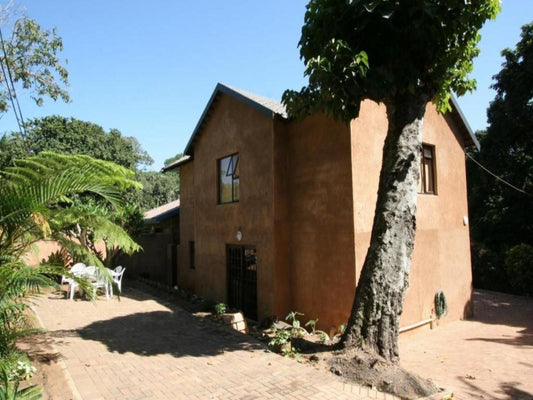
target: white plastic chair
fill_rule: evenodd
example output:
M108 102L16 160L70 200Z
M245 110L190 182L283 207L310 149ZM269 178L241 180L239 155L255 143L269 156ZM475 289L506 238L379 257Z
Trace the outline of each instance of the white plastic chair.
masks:
M83 263L76 263L70 268L69 272L73 274L77 274L76 273L85 269L86 265ZM61 280L61 285L69 283L71 278L65 275L62 275Z
M90 278L93 288L93 295L96 296L97 290L103 288L105 292L106 299L109 299L111 293L112 297L112 288L108 278L104 274L101 270L95 268L94 276Z
M79 286L77 282L73 279L72 278L63 276L62 279L62 283L68 283L69 287L67 293L68 294L70 299L72 300L74 298L74 294L77 287ZM85 264L83 263L78 263L74 265L73 265L69 272L76 277L80 277L83 276L87 268Z
M113 274L113 280L116 284L120 293L122 293L122 278L126 268L125 268L121 266L118 266L114 269Z

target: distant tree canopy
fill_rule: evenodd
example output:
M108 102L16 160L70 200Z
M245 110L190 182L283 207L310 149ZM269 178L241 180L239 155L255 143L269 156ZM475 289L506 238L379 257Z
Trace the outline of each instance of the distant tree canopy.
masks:
M164 161L164 165L166 166L179 159L182 157L183 157L183 153L179 153L174 156L169 158Z
M149 171L138 172L137 178L142 185L143 185L142 196L138 197L139 204L142 210L148 210L170 202L179 198L180 188L180 175L176 172L167 172L165 173Z
M149 155L141 147L137 140L132 137L123 136L119 130L111 129L108 133L99 125L81 120L54 115L28 121L26 125L26 132L24 138L18 131L4 137L0 141L0 168L12 164L14 159L37 154L43 151L48 151L65 154L84 154L100 160L111 161L129 169L135 170L139 167L150 165L153 161Z
M486 131L477 133L481 146L481 150L471 152L472 157L495 174L516 187L512 188L484 171L472 161L468 161L469 197L473 254L474 284L479 287L533 295L533 266L519 268L518 255L531 259L533 255L533 72L533 23L522 27L521 39L515 49L506 49L501 53L505 59L501 70L494 78L495 82L492 87L496 90L496 97L491 103L487 112L489 125ZM528 279L528 284L521 285Z
M54 115L30 120L26 123L26 132L24 136L17 131L0 138L0 171L14 164L14 160L47 151L62 154L81 154L105 161L111 161L136 172L137 179L143 184L144 189L130 189L125 195L126 201L130 204L136 204L143 210L153 208L179 198L179 175L175 173L148 172L143 169L154 162L134 137L123 136L117 129L111 129L107 132L99 125L81 120Z

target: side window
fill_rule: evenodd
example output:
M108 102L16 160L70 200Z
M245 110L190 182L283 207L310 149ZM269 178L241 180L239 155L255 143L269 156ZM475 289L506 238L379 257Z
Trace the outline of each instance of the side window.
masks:
M420 168L420 176L418 190L419 193L428 194L436 194L435 157L435 147L430 145L423 144L422 149Z
M239 154L234 154L218 160L218 204L224 204L238 202L239 200Z

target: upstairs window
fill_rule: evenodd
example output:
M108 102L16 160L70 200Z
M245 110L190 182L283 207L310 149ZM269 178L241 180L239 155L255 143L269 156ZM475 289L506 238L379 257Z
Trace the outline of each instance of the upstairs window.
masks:
M239 154L234 154L218 160L218 204L224 204L238 202L239 200Z
M420 176L418 190L419 193L428 194L436 194L436 188L435 165L435 150L434 146L423 144L422 149L420 169Z

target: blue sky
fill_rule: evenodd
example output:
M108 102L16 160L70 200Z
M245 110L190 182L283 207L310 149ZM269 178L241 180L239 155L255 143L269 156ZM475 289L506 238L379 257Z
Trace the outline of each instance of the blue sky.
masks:
M20 0L18 4L25 7L27 15L39 22L45 29L56 27L64 43L63 58L68 60L72 103L68 104L47 100L43 107L34 106L23 91L19 93L24 119L55 114L97 123L106 129L115 128L128 136L134 136L155 161L151 169L161 169L164 160L183 150L217 82L223 83L277 100L286 88L298 89L305 84L297 46L307 0L272 0L266 1L232 0L219 1L207 0L162 0L150 2L135 0L103 0L81 1L55 0ZM533 0L502 0L503 11L495 21L489 21L482 30L481 55L476 59L473 76L479 81L477 91L458 100L473 130L482 129L486 126L486 108L495 95L489 88L492 76L500 70L502 59L499 52L506 47L514 47L519 38L521 25L533 21ZM0 118L0 134L17 128L12 112Z

